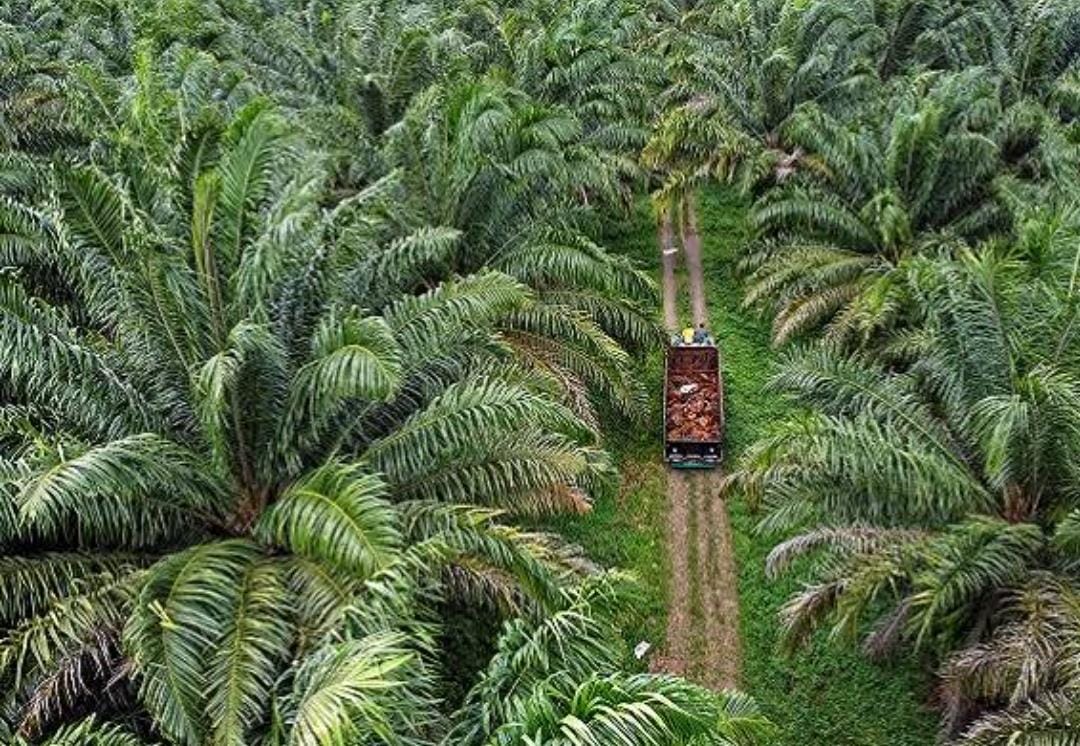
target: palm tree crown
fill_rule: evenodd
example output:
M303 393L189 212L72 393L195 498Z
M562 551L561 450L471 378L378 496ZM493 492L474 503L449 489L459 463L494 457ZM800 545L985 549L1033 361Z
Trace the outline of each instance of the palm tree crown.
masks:
M882 656L905 642L946 658L943 672L949 731L967 730L971 743L985 743L1007 726L1027 731L1063 727L1076 714L1059 706L1062 698L1074 697L1080 682L1066 639L1076 624L1075 594L1080 585L1074 539L1079 477L1076 467L1080 438L1080 383L1075 374L1080 353L1073 327L1077 308L1069 289L1071 268L1064 255L1037 274L1017 257L990 251L960 260L915 261L908 281L926 312L924 327L890 348L890 363L818 349L793 358L775 381L813 409L813 415L791 419L775 436L756 445L734 478L771 508L763 526L782 530L813 525L776 547L768 560L771 572L780 572L799 556L820 549L826 554L813 568L814 581L790 601L782 613L793 642L800 640L822 620L831 619L837 634L862 635L867 652ZM1041 636L1041 655L1025 657L1028 634ZM971 723L974 714L1000 707L1002 711Z

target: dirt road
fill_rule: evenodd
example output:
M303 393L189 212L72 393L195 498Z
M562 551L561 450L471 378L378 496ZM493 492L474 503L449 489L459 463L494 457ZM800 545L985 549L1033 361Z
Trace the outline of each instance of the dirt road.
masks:
M681 233L682 243L685 254L691 300L691 306L694 325L704 324L708 325L709 319L707 310L700 236L697 225L696 212L693 199L685 199L681 214Z
M662 652L652 662L653 669L687 676L692 680L715 689L737 687L740 667L736 573L728 514L718 490L720 471L692 471L668 470L667 548L670 570L668 623ZM697 228L695 211L691 202L681 210L679 236L684 255L694 324L708 323L700 238ZM679 255L672 218L668 215L661 220L658 235L662 259L662 282L665 323L670 331L677 332L680 327L677 311L678 276L676 271Z

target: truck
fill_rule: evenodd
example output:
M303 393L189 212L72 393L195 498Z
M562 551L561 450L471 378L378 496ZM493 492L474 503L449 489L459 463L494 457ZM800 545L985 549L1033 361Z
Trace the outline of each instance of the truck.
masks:
M665 357L664 426L664 460L674 468L714 468L721 462L724 427L723 393L719 350L714 343L688 344L673 342L667 348Z

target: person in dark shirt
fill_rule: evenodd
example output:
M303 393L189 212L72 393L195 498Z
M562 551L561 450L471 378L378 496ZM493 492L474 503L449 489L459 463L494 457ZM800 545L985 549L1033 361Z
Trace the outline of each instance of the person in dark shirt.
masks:
M705 327L705 323L700 323L697 329L693 333L693 343L698 344L706 344L709 340L709 334Z

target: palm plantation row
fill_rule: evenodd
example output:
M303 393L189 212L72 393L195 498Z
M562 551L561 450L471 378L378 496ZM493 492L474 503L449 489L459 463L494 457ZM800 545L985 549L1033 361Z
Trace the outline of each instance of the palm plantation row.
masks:
M753 196L754 240L745 253L746 303L772 318L774 342L786 351L774 388L793 397L798 411L743 455L728 487L766 512L759 529L783 538L769 558L770 573L796 567L808 584L781 611L790 643L797 645L825 625L839 644L857 644L871 657L916 656L934 669L943 738L974 744L1073 743L1080 734L1080 477L1080 344L1076 333L1080 269L1080 14L1071 2L822 2L737 4L682 15L681 81L645 151L648 161L670 169L660 196L686 204L696 183L715 178L737 182Z

